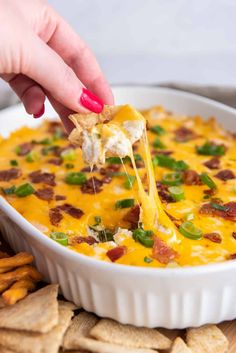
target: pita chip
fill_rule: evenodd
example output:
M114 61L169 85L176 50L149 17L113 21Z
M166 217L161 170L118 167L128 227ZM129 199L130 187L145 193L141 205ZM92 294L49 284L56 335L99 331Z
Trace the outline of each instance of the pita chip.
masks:
M62 345L63 337L67 329L70 324L73 312L67 305L63 305L63 303L59 303L59 322L52 330L47 333L39 333L23 331L15 330L0 329L0 345L12 350L16 353L57 353L61 345Z
M58 285L54 284L45 287L31 294L24 299L12 306L7 306L0 310L0 328L31 331L45 333L52 329L58 322L58 304L57 300L58 290Z
M228 350L229 344L227 339L221 330L215 325L206 325L201 327L188 329L186 338L187 344L191 350L195 353L226 353Z
M82 349L86 351L97 353L148 353L159 353L155 350L154 350L146 348L138 348L130 347L109 343L101 342L93 339L87 338L83 338L83 336L80 340L80 349Z
M101 319L94 327L90 332L91 336L101 341L111 343L123 345L127 347L147 348L162 349L166 349L170 348L171 344L171 340L162 334L158 330L149 328L139 327L135 327L131 325L123 325L110 319Z
M193 352L180 337L177 337L174 342L171 350L170 353L193 353Z
M81 312L80 314L74 317L64 337L63 346L63 348L68 350L77 349L79 348L79 344L81 337L86 337L88 336L90 331L98 321L99 319L94 315L90 313L85 312Z

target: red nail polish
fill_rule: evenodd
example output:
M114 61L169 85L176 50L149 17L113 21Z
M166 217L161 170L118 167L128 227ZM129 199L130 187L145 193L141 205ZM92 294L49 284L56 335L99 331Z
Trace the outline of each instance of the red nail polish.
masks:
M35 119L36 117L36 119L41 117L44 113L45 112L45 108L44 103L40 111L32 116L34 116Z
M89 110L97 114L102 112L104 105L101 99L85 88L83 88L81 98L80 96L80 101L81 105L82 105Z

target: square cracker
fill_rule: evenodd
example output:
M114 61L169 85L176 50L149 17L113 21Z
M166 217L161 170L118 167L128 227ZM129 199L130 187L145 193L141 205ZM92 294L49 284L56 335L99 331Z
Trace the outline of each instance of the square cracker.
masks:
M68 350L77 349L79 348L79 342L81 337L85 337L88 336L90 331L98 321L99 319L94 315L90 313L85 312L81 312L80 314L74 317L64 337L63 344L63 348Z
M155 350L154 350L146 348L139 348L129 347L121 345L118 345L110 343L101 342L93 339L87 338L82 337L80 340L80 349L91 352L98 353L149 353L159 353Z
M201 327L188 329L186 338L189 348L195 353L227 353L229 344L227 339L221 330L215 325L206 325Z
M53 284L45 287L29 295L24 299L11 306L6 306L0 310L0 328L5 328L9 329L22 330L45 333L52 329L58 322L58 304L57 300L58 290L58 285Z
M119 344L128 347L147 348L162 349L166 349L170 348L171 344L171 340L162 334L158 330L149 328L139 327L135 327L131 325L124 325L114 321L110 319L101 319L94 327L90 332L90 335L98 340L110 343Z
M193 352L180 337L177 337L174 342L171 350L170 353L193 353Z
M0 329L0 346L3 346L17 353L58 353L59 348L62 344L64 334L70 323L73 315L73 311L61 302L59 305L59 322L52 330L47 333L39 333L23 331L16 330Z

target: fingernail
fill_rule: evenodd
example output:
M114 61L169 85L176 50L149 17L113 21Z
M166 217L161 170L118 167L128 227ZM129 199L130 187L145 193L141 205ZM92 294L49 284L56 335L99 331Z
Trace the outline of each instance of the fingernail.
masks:
M85 88L84 89L83 87L82 92L80 99L80 102L82 106L95 113L101 113L103 109L104 105L101 99Z
M37 119L38 118L39 118L44 114L45 110L45 106L43 105L41 109L38 113L34 114L33 117Z

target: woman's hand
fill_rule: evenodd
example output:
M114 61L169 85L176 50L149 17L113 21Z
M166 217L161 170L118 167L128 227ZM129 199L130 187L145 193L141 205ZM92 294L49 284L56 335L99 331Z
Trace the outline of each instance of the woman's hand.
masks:
M84 112L93 111L99 113L103 108L103 104L113 104L113 97L110 89L93 54L82 40L63 19L43 0L0 0L0 76L6 80L22 101L27 112L37 118L44 114L44 106L45 96L47 96L69 130L70 126L67 117L71 111Z

